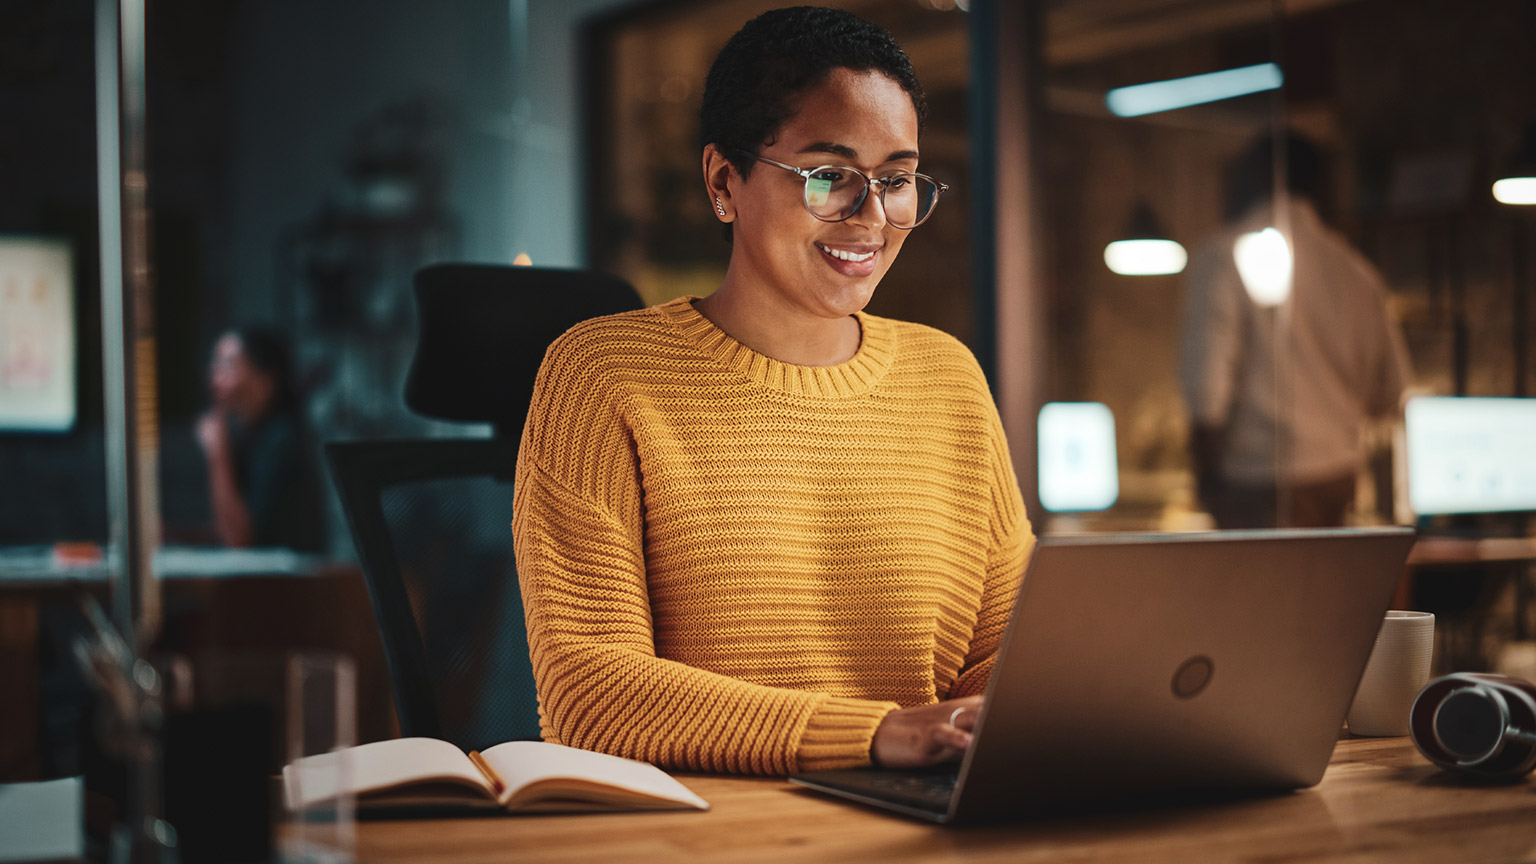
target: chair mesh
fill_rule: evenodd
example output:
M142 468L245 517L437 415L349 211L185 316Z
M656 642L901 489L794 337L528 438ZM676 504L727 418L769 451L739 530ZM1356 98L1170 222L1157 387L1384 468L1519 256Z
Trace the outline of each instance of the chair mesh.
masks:
M384 489L380 501L422 642L438 713L449 741L467 749L479 749L508 740L539 738L536 701L510 530L512 486L486 477L444 479L397 485Z

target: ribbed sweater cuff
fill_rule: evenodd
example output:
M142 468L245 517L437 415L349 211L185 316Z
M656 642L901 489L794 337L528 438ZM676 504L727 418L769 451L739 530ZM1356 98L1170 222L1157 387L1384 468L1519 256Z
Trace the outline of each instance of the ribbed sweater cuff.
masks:
M798 763L800 771L830 770L864 766L870 764L870 751L875 731L886 715L901 706L890 702L877 702L828 696L811 716L800 739L798 750Z

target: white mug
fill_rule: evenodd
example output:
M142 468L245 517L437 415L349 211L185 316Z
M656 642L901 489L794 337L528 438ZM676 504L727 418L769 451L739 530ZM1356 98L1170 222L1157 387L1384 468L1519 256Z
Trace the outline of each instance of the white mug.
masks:
M1409 734L1409 723L1413 701L1430 676L1433 647L1434 614L1425 612L1392 610L1387 612L1349 711L1347 720L1350 733L1365 736L1404 736Z

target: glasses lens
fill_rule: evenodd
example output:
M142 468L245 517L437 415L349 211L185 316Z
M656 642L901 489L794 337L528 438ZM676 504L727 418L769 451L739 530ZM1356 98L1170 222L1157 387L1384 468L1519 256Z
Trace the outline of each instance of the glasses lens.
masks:
M887 218L892 225L901 228L911 228L924 221L931 213L937 201L939 190L935 182L921 175L913 174L903 174L884 178L882 199Z
M814 170L806 180L805 191L805 205L815 217L824 221L840 221L848 218L858 209L867 193L868 183L863 175L851 169L832 167L822 167Z
M852 168L823 166L814 170L806 180L804 198L807 208L817 219L834 222L846 220L859 210L868 193L870 183L866 176ZM887 220L895 227L911 228L924 221L932 212L939 194L939 186L932 180L919 174L902 174L883 178L878 183Z

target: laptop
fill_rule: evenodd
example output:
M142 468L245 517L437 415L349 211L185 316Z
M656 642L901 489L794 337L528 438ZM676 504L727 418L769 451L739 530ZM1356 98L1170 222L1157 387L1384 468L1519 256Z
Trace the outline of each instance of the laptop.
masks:
M1179 793L1271 792L1313 786L1323 775L1416 534L1411 528L1381 528L1040 537L997 658L971 746L960 764L922 771L866 769L791 775L792 783L940 824L1001 821L1092 802L1162 802Z

